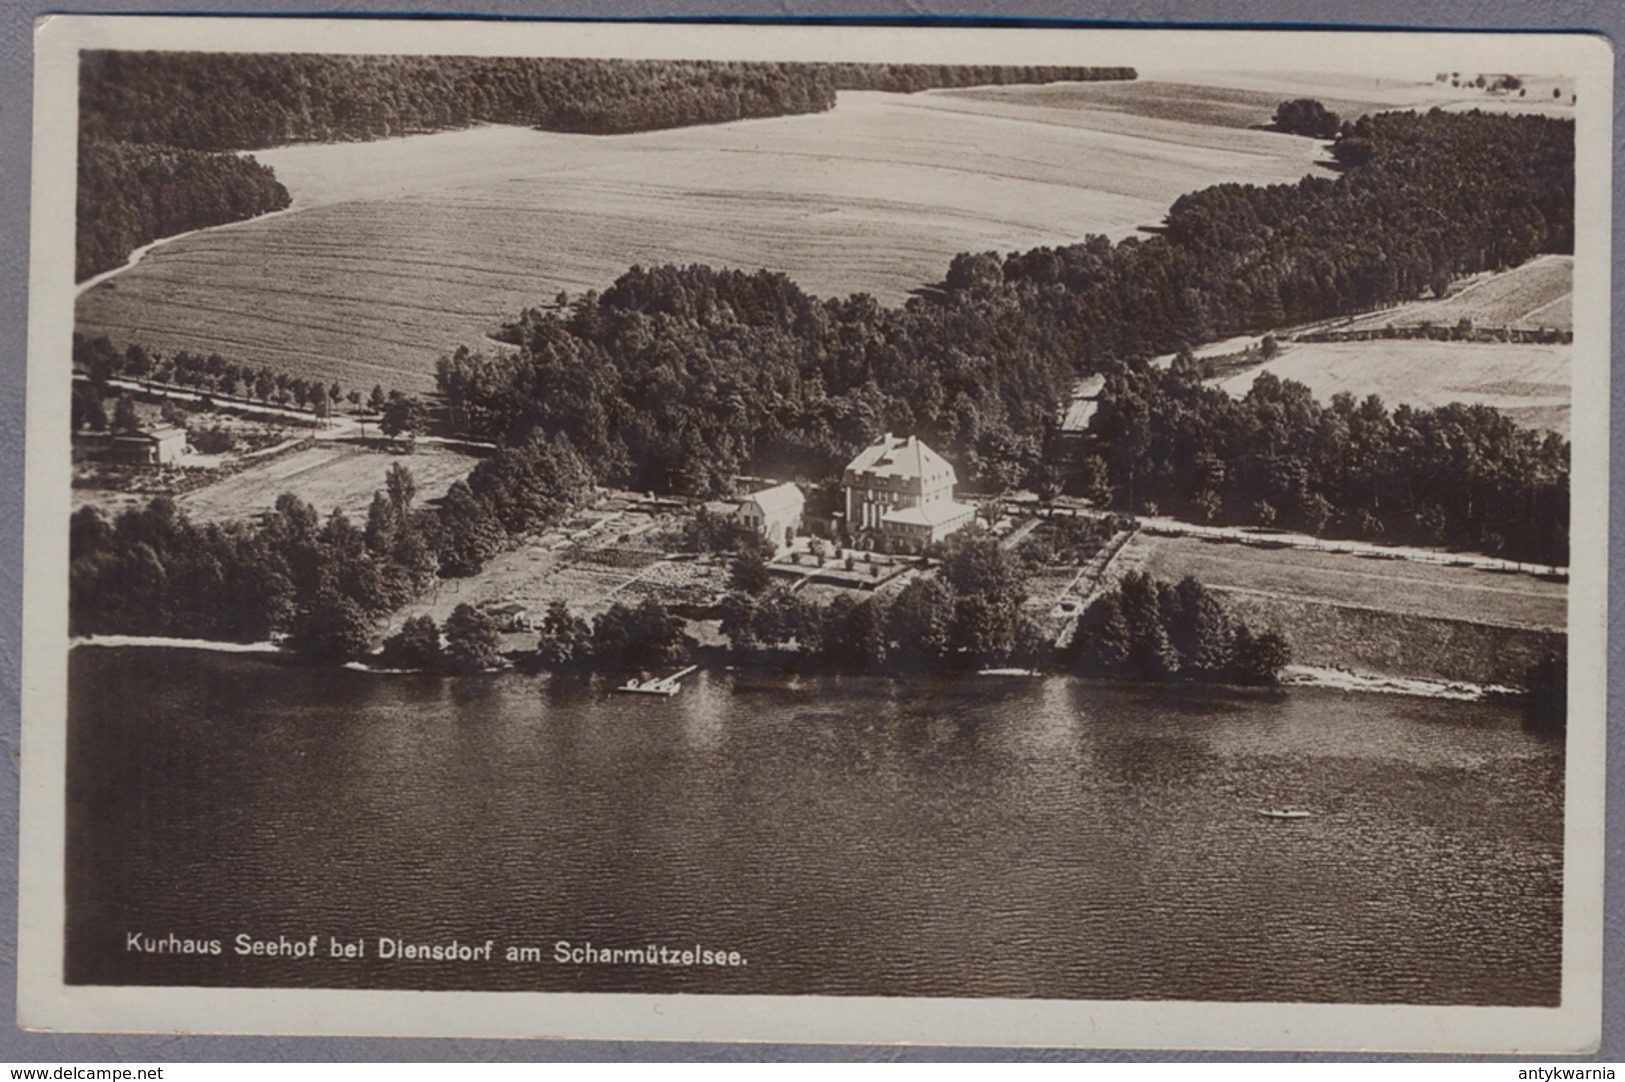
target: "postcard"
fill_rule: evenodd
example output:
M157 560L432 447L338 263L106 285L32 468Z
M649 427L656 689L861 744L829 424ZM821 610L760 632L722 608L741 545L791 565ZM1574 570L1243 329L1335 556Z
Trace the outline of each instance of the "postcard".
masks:
M1581 1052L1600 1039L1612 58L1587 36L61 16L38 23L28 387L19 1024L49 1030L1476 1052Z

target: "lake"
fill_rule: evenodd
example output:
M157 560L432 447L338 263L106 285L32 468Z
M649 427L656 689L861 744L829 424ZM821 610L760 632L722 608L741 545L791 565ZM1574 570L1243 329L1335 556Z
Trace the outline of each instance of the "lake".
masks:
M76 648L70 660L66 970L69 983L1470 1004L1556 1005L1561 981L1563 742L1527 729L1514 706L1303 689L1276 694L1122 686L1069 678L925 680L696 673L676 698L611 694L606 684L504 674L454 679L295 668L258 658L188 649ZM583 962L591 950L714 950L721 966ZM443 961L402 958L404 945L449 946L491 955ZM1277 806L1311 810L1312 818L1277 822L1256 813Z

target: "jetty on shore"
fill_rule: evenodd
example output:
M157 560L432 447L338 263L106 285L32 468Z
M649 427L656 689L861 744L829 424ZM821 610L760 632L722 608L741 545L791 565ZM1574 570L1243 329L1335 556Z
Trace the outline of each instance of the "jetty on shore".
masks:
M667 677L657 677L641 682L634 678L615 690L622 692L668 696L675 696L681 689L680 680L697 669L698 665L691 665Z

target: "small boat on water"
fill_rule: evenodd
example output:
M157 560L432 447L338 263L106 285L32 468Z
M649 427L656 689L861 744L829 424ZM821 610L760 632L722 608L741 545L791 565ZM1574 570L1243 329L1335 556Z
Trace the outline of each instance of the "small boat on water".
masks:
M1312 813L1308 811L1302 810L1261 809L1257 812L1261 816L1272 819L1293 820L1305 819L1311 817Z
M681 690L680 679L698 669L696 665L687 667L668 677L657 677L644 681L632 679L615 690L620 692L674 696Z

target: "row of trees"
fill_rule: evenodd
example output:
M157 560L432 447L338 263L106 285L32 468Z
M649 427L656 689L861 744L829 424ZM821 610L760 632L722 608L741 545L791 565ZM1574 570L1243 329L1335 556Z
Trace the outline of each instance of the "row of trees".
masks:
M114 378L148 381L207 394L257 399L263 403L309 410L324 417L348 402L352 408L365 404L379 414L402 392L387 390L377 383L368 393L356 388L345 390L338 380L330 382L294 375L262 365L256 368L214 353L204 355L182 350L168 356L134 342L119 351L105 335L90 339L75 331L72 346L74 368L86 374L92 384L104 397L109 391L108 381Z
M113 141L84 134L78 146L76 218L75 278L79 282L123 264L134 250L159 238L249 218L290 206L290 196L269 167L258 164L252 157L164 146Z
M840 595L825 604L807 600L781 585L763 583L729 592L722 603L721 629L735 653L795 657L800 664L852 672L947 672L1002 665L1047 669L1059 662L1091 676L1272 685L1291 658L1286 643L1275 632L1257 632L1228 613L1218 598L1190 577L1173 586L1134 572L1089 607L1068 653L1057 658L1050 634L1022 609L1026 568L989 538L975 537L951 549L937 574L917 577L893 597ZM590 624L559 601L552 604L541 626L534 663L550 671L643 671L680 663L687 656L681 622L651 599L634 608L618 604Z
M1196 361L1182 354L1164 371L1139 361L1119 366L1108 376L1086 439L1089 450L1078 469L1082 484L1096 500L1139 511L1149 505L1201 521L1290 527L1318 535L1329 533L1368 540L1468 548L1535 563L1567 565L1569 544L1569 443L1556 434L1524 429L1491 407L1453 404L1425 411L1402 405L1390 411L1376 394L1359 401L1345 391L1322 406L1304 385L1264 372L1240 400L1202 382Z

